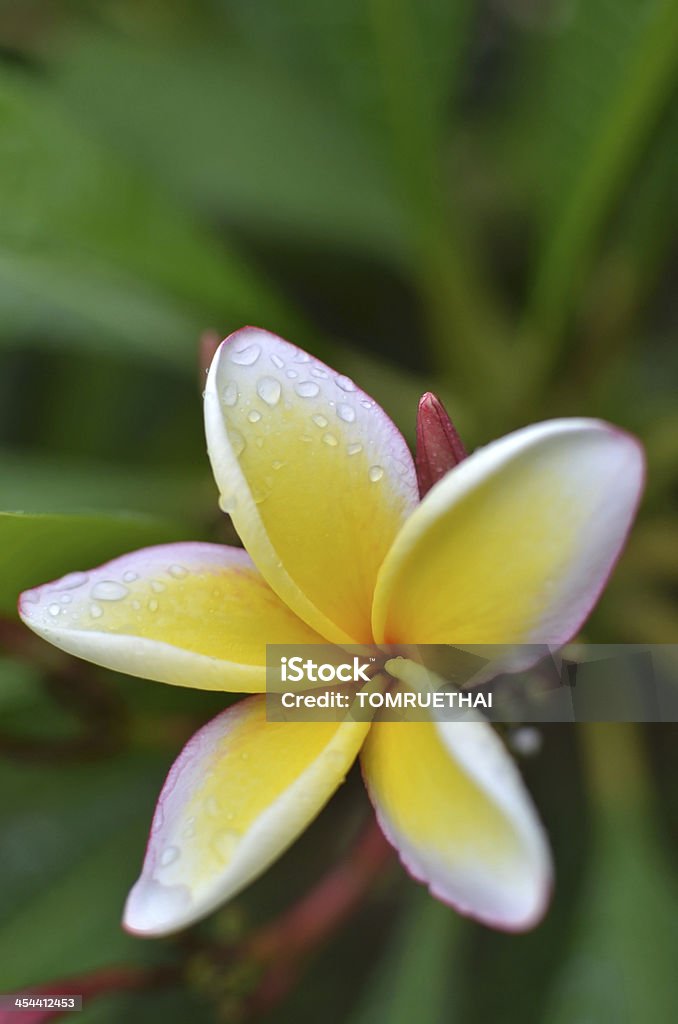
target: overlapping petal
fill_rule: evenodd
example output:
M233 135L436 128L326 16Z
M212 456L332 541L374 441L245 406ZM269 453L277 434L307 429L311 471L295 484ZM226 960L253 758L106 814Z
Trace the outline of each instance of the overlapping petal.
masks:
M192 738L170 771L158 804L141 877L130 893L123 922L128 929L141 935L161 935L187 926L235 894L267 868L314 818L346 776L370 725L356 722L266 722L264 696L250 697L219 715Z
M208 449L222 500L255 564L279 596L302 618L332 642L369 642L372 597L378 569L398 530L419 500L414 465L405 441L380 407L348 380L294 346L265 331L247 327L224 341L211 366L204 400Z
M598 420L572 419L551 421L522 429L474 453L434 486L401 530L383 564L376 587L372 618L376 642L479 644L543 643L556 645L566 641L578 629L600 593L627 535L642 489L644 470L642 450L634 438Z
M257 692L265 690L266 643L307 644L324 642L275 595L243 550L205 543L182 543L152 547L125 555L87 573L76 573L22 594L19 607L21 617L31 629L59 648L108 668L151 679L204 689Z
M531 801L514 764L496 733L485 721L375 721L361 755L366 784L384 832L397 849L406 868L438 898L454 905L457 909L492 926L509 930L523 930L535 924L545 910L551 887L551 861L545 837ZM389 671L409 687L425 692L429 685L428 674L422 667L400 659L387 665Z

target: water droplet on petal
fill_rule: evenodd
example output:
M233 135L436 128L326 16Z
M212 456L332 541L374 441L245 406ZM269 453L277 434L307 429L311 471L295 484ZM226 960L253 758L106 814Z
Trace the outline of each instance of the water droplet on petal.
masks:
M231 351L231 358L232 362L238 365L249 366L254 365L260 357L261 351L260 345L252 344L238 350Z
M239 833L233 829L224 829L215 834L213 841L213 848L224 864L230 860L241 838Z
M151 580L151 587L154 592L159 593L165 590L165 585L161 582L157 580Z
M327 373L324 369L313 366L310 371L312 376L321 379L329 377Z
M220 496L218 504L220 508L224 513L229 514L236 510L237 504L237 496L234 494L226 496Z
M272 464L272 469L277 470L282 469L285 464L285 463L279 460L274 460Z
M360 453L362 450L362 444L358 443L352 443L347 446L347 451L348 455L354 455Z
M131 570L127 571L123 574L123 581L130 583L136 581L139 577L137 573Z
M370 467L368 474L370 482L377 482L382 479L384 475L384 469L380 466L377 465Z
M103 615L103 611L100 606L95 604L91 604L89 610L92 618L98 618Z
M368 400L361 400L360 404L363 408L370 409L373 407L374 403Z
M228 436L233 452L236 457L240 456L246 447L246 442L244 437L235 429L228 430Z
M54 603L49 605L48 611L50 615L57 617L61 612L61 608L59 604Z
M350 423L355 421L356 415L354 408L348 404L340 403L337 408L337 416L342 420Z
M162 850L159 860L160 867L167 867L174 863L179 859L181 851L176 845L171 845Z
M336 385L342 390L346 392L355 392L357 389L353 381L345 375L340 375L335 378Z
M316 397L320 391L319 385L311 381L304 381L295 385L295 392L301 397L305 398Z
M318 427L323 428L328 427L328 422L327 418L322 415L318 414L312 416L312 420Z
M217 817L219 814L219 806L218 802L214 796L209 796L205 801L204 805L206 813L213 817Z
M148 602L148 606L149 611L154 612L158 610L159 605L157 599L152 599Z
M294 361L298 363L306 363L310 362L311 358L308 354L301 350L299 350L294 357Z
M137 600L133 600L132 603L132 608L135 610L139 610L141 607L141 603Z
M260 421L262 417L260 412L257 410L252 410L248 413L248 417L249 422L254 423Z
M188 570L184 567L180 565L176 564L171 564L168 569L168 573L173 577L177 579L185 578L188 574Z
M238 389L237 384L233 381L229 381L222 391L222 397L223 403L227 406L232 407L236 405L238 398Z
M100 581L94 585L91 591L91 597L96 600L113 601L118 601L125 597L129 592L127 587L122 584L115 581Z
M333 447L338 445L338 441L336 437L332 434L328 432L323 437L323 441L327 446Z
M74 572L62 578L58 583L58 590L69 590L78 587L87 582L88 577L85 573L79 572Z
M270 406L274 406L279 402L281 395L281 385L279 381L272 377L263 377L258 381L257 388L257 393L262 400Z
M286 376L290 379L294 379L298 377L298 372L293 369L290 369L286 370Z
M69 594L64 594L60 596L60 601L62 605L66 605L72 602L72 596Z
M270 357L271 362L276 368L281 369L284 367L284 362L277 354L273 353Z

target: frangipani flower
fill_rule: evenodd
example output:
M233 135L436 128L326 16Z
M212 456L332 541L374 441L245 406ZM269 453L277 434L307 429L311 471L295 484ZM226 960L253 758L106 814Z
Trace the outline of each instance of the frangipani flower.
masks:
M546 905L552 873L548 846L529 796L499 738L485 722L266 722L265 697L265 644L562 644L576 632L597 598L623 545L642 489L643 457L637 441L605 423L584 419L557 420L528 427L471 454L419 499L415 467L405 442L384 411L351 381L277 336L247 327L223 342L211 365L204 398L208 452L225 511L229 513L247 551L206 543L164 545L123 556L93 571L69 576L21 595L20 616L35 632L64 650L109 668L169 683L254 694L220 714L191 739L171 770L158 803L141 876L129 895L123 923L136 934L161 935L189 925L238 892L276 859L314 818L344 778L360 751L365 781L381 826L408 869L438 897L481 921L506 929L524 929L538 920ZM388 667L407 683L415 667L396 659Z

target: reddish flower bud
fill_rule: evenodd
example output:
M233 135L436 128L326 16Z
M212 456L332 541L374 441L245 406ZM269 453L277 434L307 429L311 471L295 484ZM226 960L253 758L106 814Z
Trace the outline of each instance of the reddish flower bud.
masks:
M418 409L417 426L416 467L420 494L422 499L434 484L466 457L466 450L442 403L434 394L427 391L420 400Z

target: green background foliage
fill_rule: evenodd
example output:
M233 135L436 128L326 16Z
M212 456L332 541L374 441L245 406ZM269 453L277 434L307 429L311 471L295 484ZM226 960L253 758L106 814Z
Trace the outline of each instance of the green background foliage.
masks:
M673 0L287 0L5 0L0 3L0 617L0 990L7 991L109 965L192 964L203 943L239 935L284 907L344 851L368 807L354 777L301 841L247 893L183 939L151 943L124 936L118 924L124 896L138 869L156 792L182 742L225 703L216 696L96 672L87 698L69 689L62 663L22 636L14 611L20 589L146 544L189 537L233 541L230 526L217 510L202 434L197 350L202 331L226 335L247 322L282 333L355 377L384 405L411 441L418 395L431 388L443 397L469 448L539 417L582 414L606 417L641 436L649 457L648 491L630 546L585 634L590 641L677 642L678 577L678 435L675 271L678 151L678 8ZM532 935L500 936L455 917L393 868L351 922L315 957L292 994L269 1018L277 1022L571 1024L663 1024L678 1017L674 866L677 832L675 727L578 731L555 726L544 729L542 753L523 766L555 845L558 882L551 914ZM240 1021L239 985L194 968L167 987L90 1002L81 1022Z

